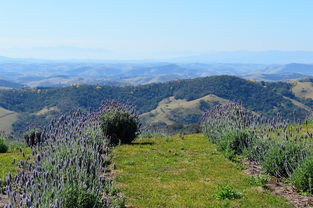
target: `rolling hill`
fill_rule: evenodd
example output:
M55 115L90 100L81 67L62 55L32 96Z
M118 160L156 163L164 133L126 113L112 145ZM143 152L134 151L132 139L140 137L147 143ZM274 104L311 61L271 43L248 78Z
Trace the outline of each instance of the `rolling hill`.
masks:
M193 122L197 122L200 115L203 111L199 110L200 103L202 108L208 108L218 101L227 100L240 102L246 107L251 110L269 117L276 115L279 111L286 118L303 118L307 112L305 107L297 105L291 98L311 108L310 99L297 98L291 91L291 85L287 83L261 83L249 81L233 76L212 76L208 77L173 81L162 83L157 83L145 85L120 87L116 86L76 85L65 87L53 88L0 90L0 106L11 111L19 112L19 118L13 125L14 131L21 133L29 126L41 126L47 124L53 117L79 108L83 111L87 111L90 109L95 109L105 100L112 99L116 99L134 104L140 114L149 115L150 117L163 118L159 122L170 123L170 122L188 124ZM194 112L190 114L183 113L188 111ZM165 113L160 113L162 108ZM155 118L153 122L158 122ZM215 102L206 102L211 100ZM150 112L150 114L144 114Z
M173 80L220 75L232 75L250 79L270 81L288 80L298 78L313 77L313 65L296 63L290 64L249 64L259 62L252 62L248 63L242 62L227 62L225 59L224 62L201 62L197 61L191 62L182 62L173 60L154 62L122 62L118 63L106 61L73 61L69 60L59 61L14 59L4 58L0 63L0 75L1 79L6 80L31 87L56 87L69 86L73 84L89 84L112 85L133 85L165 82Z
M149 112L145 113L141 115L141 119L145 122L153 124L156 123L163 123L167 125L173 125L177 123L184 124L190 124L199 122L202 115L209 109L218 104L224 104L230 101L219 97L212 94L190 101L182 99L177 99L173 96L168 98L163 99L158 105L157 108Z

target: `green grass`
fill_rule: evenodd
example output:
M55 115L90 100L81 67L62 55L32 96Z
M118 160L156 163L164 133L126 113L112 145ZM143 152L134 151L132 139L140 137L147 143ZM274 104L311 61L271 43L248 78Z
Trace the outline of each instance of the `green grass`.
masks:
M17 163L21 160L22 160L26 159L31 153L31 149L29 148L23 148L23 150L25 154L25 158L22 155L19 150L11 150L7 153L0 153L0 179L4 180L6 175L7 176L10 171L13 174L17 173L19 169ZM14 164L13 162L15 158L16 162Z
M116 147L113 151L113 160L117 165L117 182L121 192L125 195L127 204L133 207L194 207L199 208L204 207L208 208L230 207L251 208L249 207L268 208L285 208L290 207L285 200L279 197L261 189L255 185L251 184L251 178L243 173L238 164L233 163L225 158L222 154L218 152L213 144L209 143L207 139L200 135L189 135L184 137L138 139L131 145L124 145ZM219 200L214 196L219 187L223 184L228 185L238 192L242 193L243 198L232 200Z

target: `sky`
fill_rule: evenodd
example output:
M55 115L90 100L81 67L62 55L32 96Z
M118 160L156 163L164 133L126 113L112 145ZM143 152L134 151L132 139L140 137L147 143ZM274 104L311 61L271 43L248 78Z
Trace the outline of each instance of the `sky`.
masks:
M307 0L178 0L26 0L0 0L0 56L17 57L21 58L74 59L157 59L190 56L215 51L265 51L269 50L290 51L313 51L313 0Z

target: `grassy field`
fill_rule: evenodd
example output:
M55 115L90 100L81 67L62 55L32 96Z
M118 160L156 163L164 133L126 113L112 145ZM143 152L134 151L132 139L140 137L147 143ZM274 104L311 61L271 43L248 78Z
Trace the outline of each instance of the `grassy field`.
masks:
M271 194L257 186L251 184L251 179L245 175L239 165L231 162L216 150L215 146L209 143L207 139L200 135L189 135L187 136L146 139L137 139L133 144L119 146L113 150L113 160L117 165L117 182L121 191L126 197L126 203L132 207L194 207L198 208L203 207L209 208L226 207L235 207L248 208L252 207L265 208L281 208L290 207L282 198ZM235 190L243 194L243 198L234 200L219 200L214 196L218 186L222 184L228 184Z
M12 129L12 124L17 120L18 114L16 112L10 111L0 107L0 131L5 131L9 133Z
M21 160L27 159L23 157L19 150L13 150L6 153L0 153L0 179L2 179L2 181L9 172L10 172L13 174L17 172L18 170L18 168L17 163ZM31 153L31 152L30 148L23 148L24 154L25 152L25 157L28 157ZM13 163L14 159L17 162Z

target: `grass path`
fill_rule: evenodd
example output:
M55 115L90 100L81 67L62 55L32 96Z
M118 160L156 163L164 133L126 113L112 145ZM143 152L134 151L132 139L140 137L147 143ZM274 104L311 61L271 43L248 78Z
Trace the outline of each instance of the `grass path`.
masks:
M199 208L203 207L207 208L232 207L249 208L253 207L258 208L285 208L290 207L285 200L249 183L249 177L245 175L238 165L229 161L220 153L216 150L215 146L207 141L207 139L200 135L189 135L184 137L157 138L149 139L138 139L131 145L123 145L119 146L113 150L113 160L117 165L117 182L121 192L126 196L126 204L132 207L178 207ZM213 196L217 187L220 184L228 184L238 191L243 193L244 198L233 200L218 200Z

